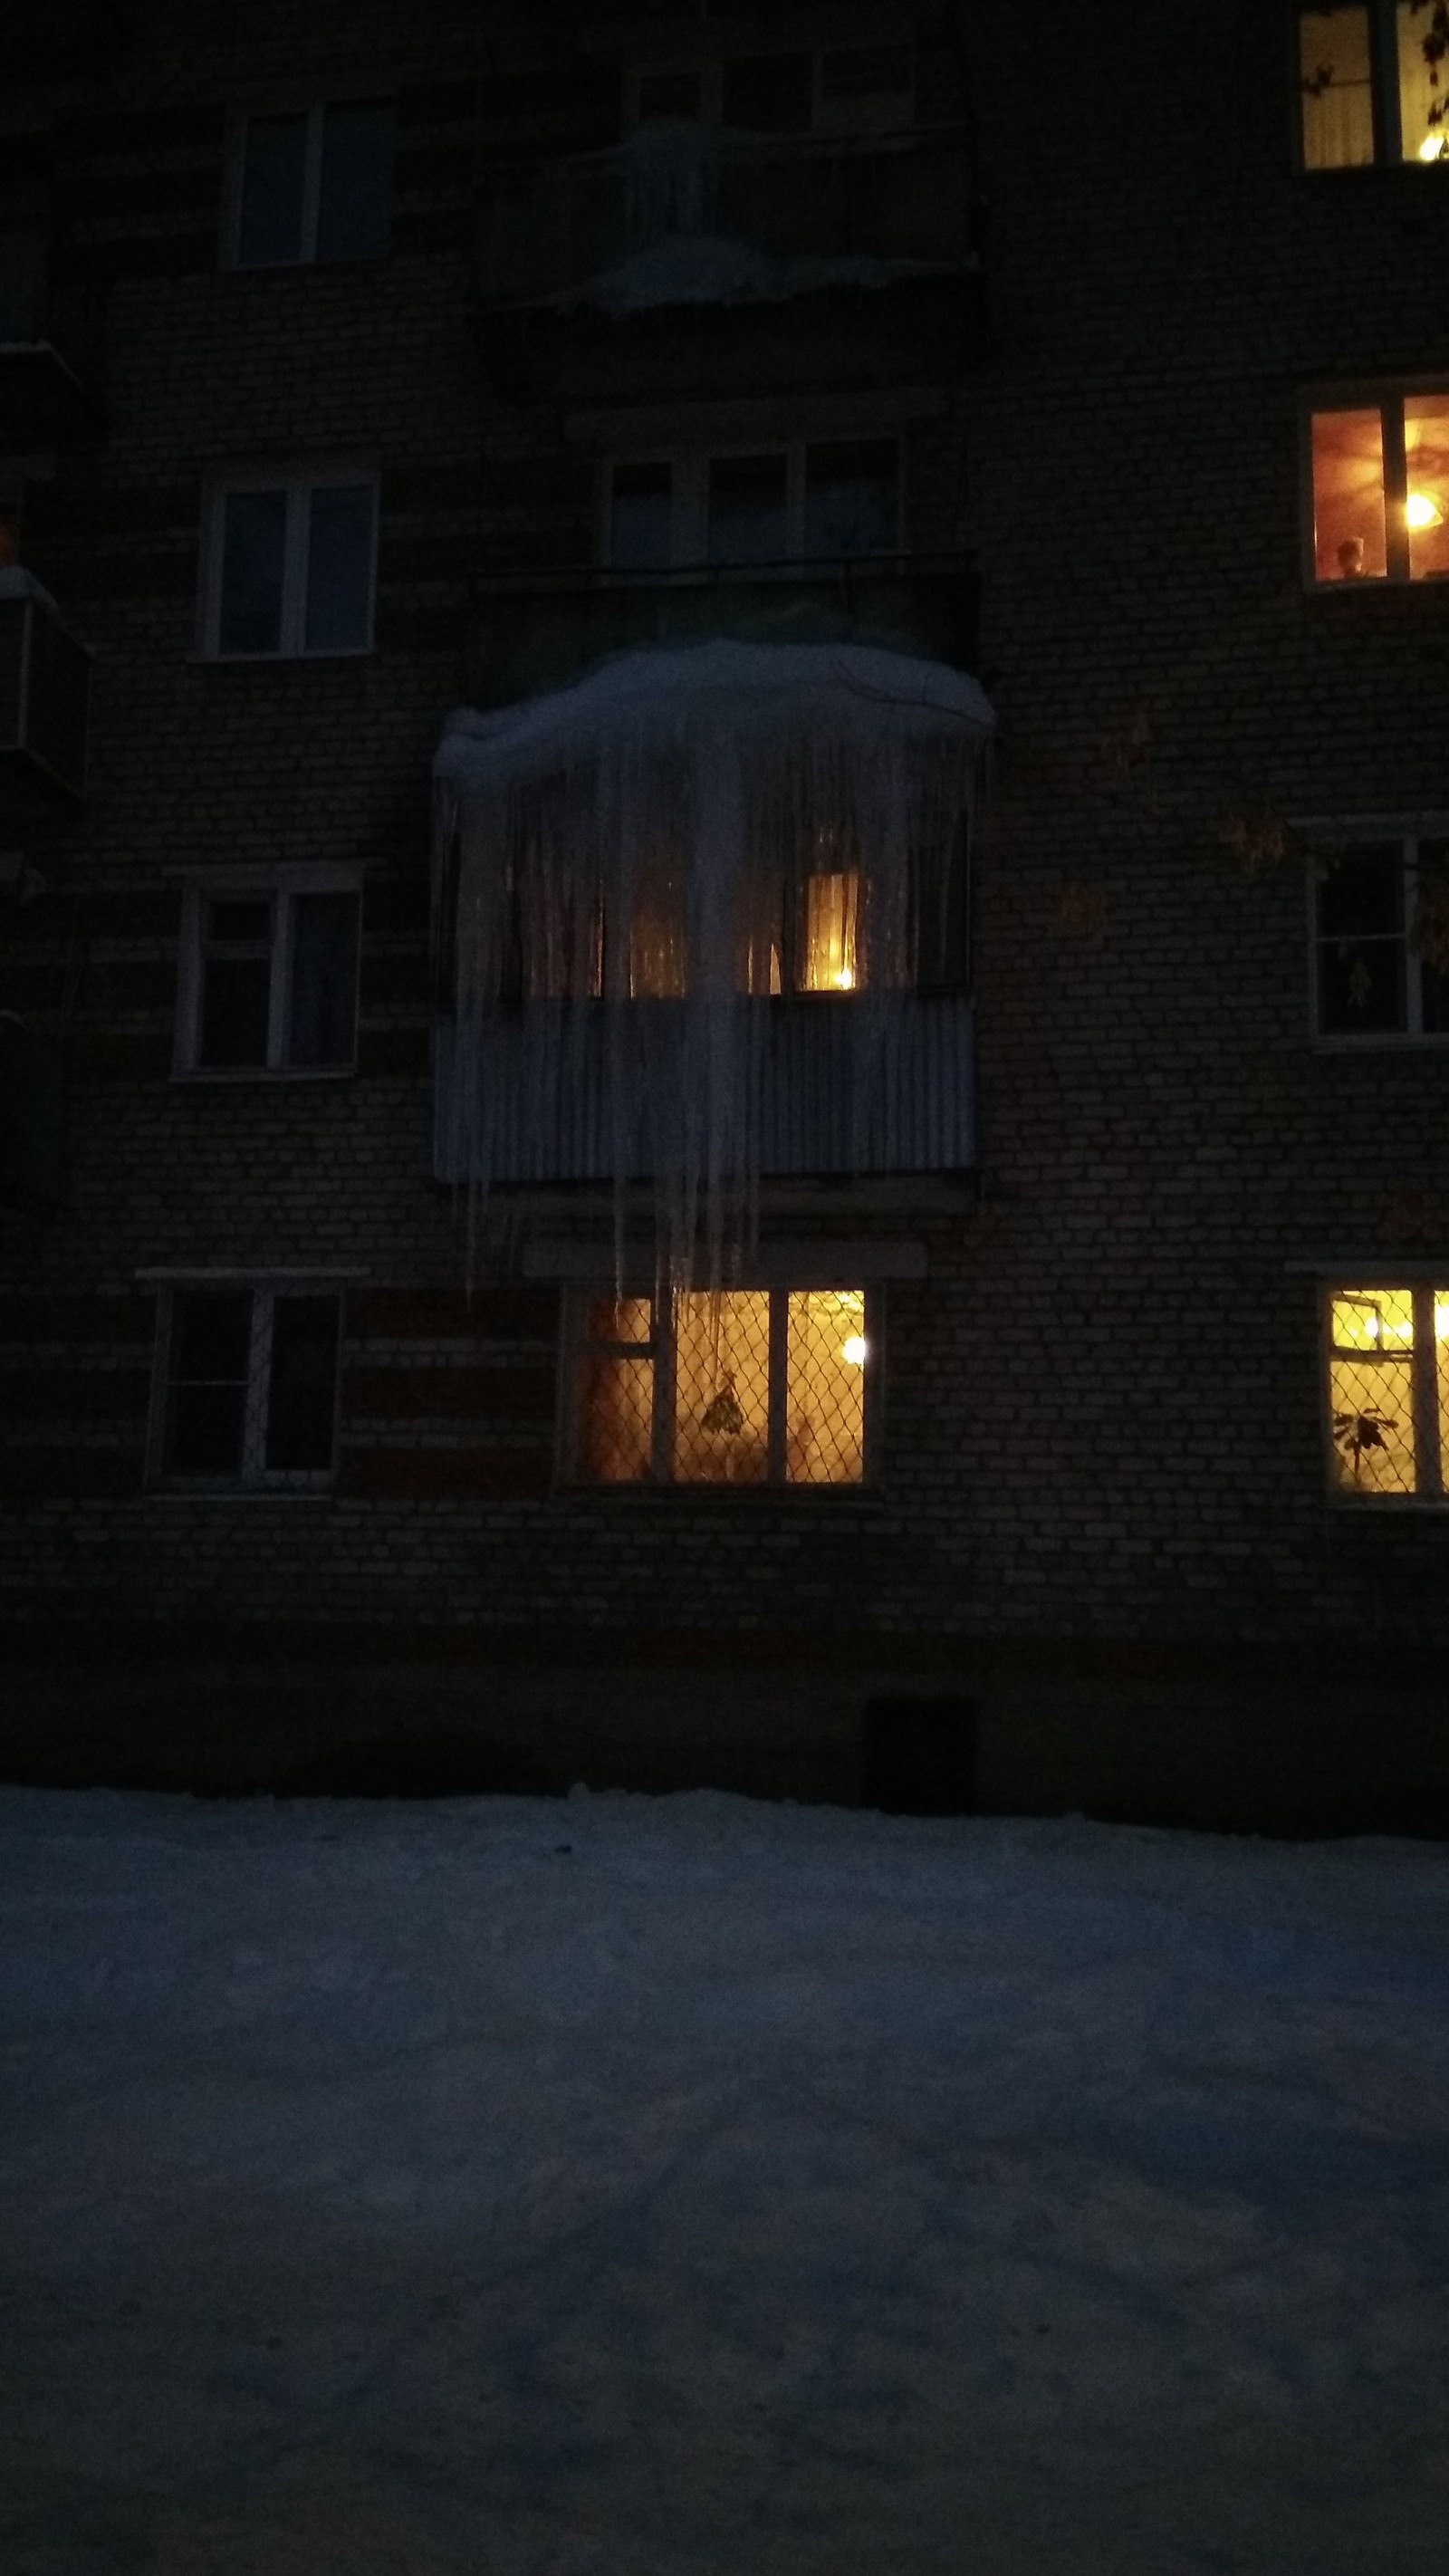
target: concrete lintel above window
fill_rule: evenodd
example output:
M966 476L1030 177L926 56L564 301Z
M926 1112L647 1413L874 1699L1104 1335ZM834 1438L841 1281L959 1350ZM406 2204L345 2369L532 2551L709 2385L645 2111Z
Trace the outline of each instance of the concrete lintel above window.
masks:
M847 401L837 396L748 397L648 405L619 405L570 413L563 423L567 442L606 453L641 452L652 447L704 452L757 442L776 446L793 439L821 440L885 435L915 420L940 416L947 409L948 395L944 387L907 385L851 394Z
M786 1286L803 1290L845 1287L861 1282L884 1280L920 1280L928 1274L925 1244L912 1239L832 1241L798 1240L763 1243L737 1283L746 1287ZM595 1239L538 1239L524 1247L521 1266L526 1279L590 1282L611 1277L614 1267L613 1237L601 1235ZM653 1237L625 1243L625 1279L646 1285L653 1281L657 1256Z

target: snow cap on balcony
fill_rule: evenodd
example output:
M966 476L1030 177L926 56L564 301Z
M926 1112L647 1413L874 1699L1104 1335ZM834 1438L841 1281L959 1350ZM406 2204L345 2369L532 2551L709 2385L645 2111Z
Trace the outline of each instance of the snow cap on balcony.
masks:
M698 1265L702 1238L713 1274L755 1221L763 1008L791 991L790 938L815 887L851 888L851 987L856 1169L922 956L945 919L993 710L975 681L944 664L869 645L712 642L622 654L579 682L496 712L456 712L437 752L437 908L454 1016L439 1165L485 1197L497 1163L498 1082L489 1079L489 1040L502 1003L534 1004L522 1042L538 1051L515 1091L537 1123L536 1169L542 1180L570 1084L584 1082L586 1000L605 1014L617 1208L629 1178L653 1176L663 1265L680 1277Z

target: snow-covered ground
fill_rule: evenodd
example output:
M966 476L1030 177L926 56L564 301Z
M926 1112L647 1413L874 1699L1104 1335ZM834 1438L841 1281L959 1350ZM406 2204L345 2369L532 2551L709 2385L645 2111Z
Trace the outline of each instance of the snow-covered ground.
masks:
M208 1807L158 1797L0 1793L0 1964L6 2071L0 2149L0 2564L5 2576L1219 2576L1442 2576L1449 2563L1449 1852L1400 1842L1280 1847L1078 1823L918 1822L694 1796Z

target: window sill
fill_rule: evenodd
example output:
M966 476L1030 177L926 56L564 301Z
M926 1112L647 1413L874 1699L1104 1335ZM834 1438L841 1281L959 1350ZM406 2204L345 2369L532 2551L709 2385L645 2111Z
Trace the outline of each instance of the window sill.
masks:
M303 663L313 665L335 662L357 662L371 657L377 648L371 639L366 645L313 651L304 649L246 653L196 652L189 657L192 664L210 668L266 668Z
M1441 1052L1449 1048L1449 1032L1374 1031L1361 1034L1317 1032L1311 1042L1314 1053L1328 1055L1352 1055L1382 1052Z
M1364 575L1356 578L1324 580L1310 578L1305 583L1305 594L1312 597L1381 595L1421 592L1449 584L1449 571L1414 575Z
M1337 1513L1359 1518L1378 1517L1382 1515L1428 1517L1449 1515L1449 1496L1382 1496L1368 1497L1331 1493L1328 1498L1329 1508Z
M335 1486L329 1485L308 1489L280 1486L163 1486L149 1489L144 1498L149 1503L192 1505L272 1504L277 1503L318 1505L331 1503L335 1498Z
M170 1077L173 1085L228 1088L248 1084L268 1086L285 1085L337 1084L355 1079L358 1068L355 1063L346 1066L328 1067L193 1067L185 1066L174 1068Z
M724 1503L733 1508L757 1510L774 1503L796 1508L825 1500L832 1511L848 1506L875 1511L886 1500L878 1484L790 1484L768 1483L641 1482L595 1483L559 1480L552 1489L553 1501L605 1500L678 1509L683 1505Z

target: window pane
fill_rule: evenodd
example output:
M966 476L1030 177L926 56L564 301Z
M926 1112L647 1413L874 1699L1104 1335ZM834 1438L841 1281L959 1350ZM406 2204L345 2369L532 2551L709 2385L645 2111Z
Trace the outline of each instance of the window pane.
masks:
M265 1445L265 1465L268 1471L320 1472L331 1468L333 1455L339 1301L335 1295L321 1296L277 1296L273 1309L270 1386Z
M1449 1288L1437 1287L1433 1293L1436 1369L1437 1419L1439 1442L1440 1489L1449 1488Z
M812 992L849 991L857 984L857 935L860 875L853 872L810 875L805 888L805 930L800 989Z
M1319 1027L1326 1033L1349 1034L1401 1031L1406 1027L1406 935L1403 852L1399 844L1391 843L1353 852L1334 861L1316 886Z
M370 484L315 488L310 495L305 646L310 653L364 649L370 641L374 491Z
M686 1293L676 1300L673 1474L680 1481L748 1483L765 1481L769 1473L769 1294L765 1292Z
M269 943L271 934L271 907L269 899L222 899L211 900L208 906L208 939L210 943Z
M286 1061L294 1066L350 1065L354 1057L359 903L357 895L320 893L295 896L291 905L291 949Z
M578 1394L578 1473L588 1481L625 1482L648 1480L653 1467L654 1361L650 1358L632 1358L587 1351L581 1361Z
M167 1474L239 1477L243 1464L252 1300L249 1290L187 1292L174 1298L163 1464Z
M291 263L302 257L302 221L307 145L308 117L304 114L250 118L246 125L242 195L237 256L241 265Z
M1426 839L1419 841L1409 944L1418 961L1422 1028L1427 1034L1449 1034L1449 842Z
M247 958L209 955L204 962L199 1060L202 1067L265 1067L269 1032L270 958Z
M1312 448L1316 578L1325 582L1384 576L1387 568L1381 412L1375 407L1314 413L1312 421Z
M281 645L287 497L282 491L234 492L226 496L225 505L218 648L223 653L276 653Z
M869 1355L865 1332L864 1291L793 1292L788 1299L786 1436L786 1475L790 1482L819 1483L860 1482L863 1472L864 1384Z
M1335 1293L1331 1307L1330 1401L1335 1483L1339 1489L1367 1495L1413 1493L1416 1484L1413 1413L1413 1301L1410 1289L1344 1289Z
M1357 849L1331 861L1318 886L1318 916L1320 935L1326 938L1402 935L1405 920L1403 852L1397 841Z
M1442 60L1431 66L1424 53L1425 38L1432 36L1433 11L1428 0L1399 0L1397 17L1399 97L1402 158L1429 162L1444 157L1449 131L1443 113L1446 94L1444 84L1446 66Z
M610 528L610 563L623 569L654 569L667 567L672 559L672 469L668 462L618 465L613 469Z
M851 556L889 550L897 544L898 450L893 440L862 442L835 442L807 447L805 475L805 554L811 557Z
M913 55L910 45L847 48L824 53L821 65L821 96L827 100L908 93L913 85Z
M738 58L724 62L722 84L722 113L725 126L757 131L796 131L808 128L811 120L812 61L807 53Z
M667 120L695 120L699 117L701 101L700 75L694 71L682 70L640 75L638 87L638 113L640 121Z
M384 255L390 247L395 114L390 102L331 106L324 117L315 256L320 260L362 259Z
M1369 11L1364 6L1308 9L1299 14L1303 161L1307 169L1355 166L1374 160Z
M787 472L784 454L719 458L710 463L707 555L711 561L725 564L781 561L788 550Z
M1405 517L1408 531L1411 576L1416 578L1449 572L1449 394L1408 395L1404 404L1406 467Z

